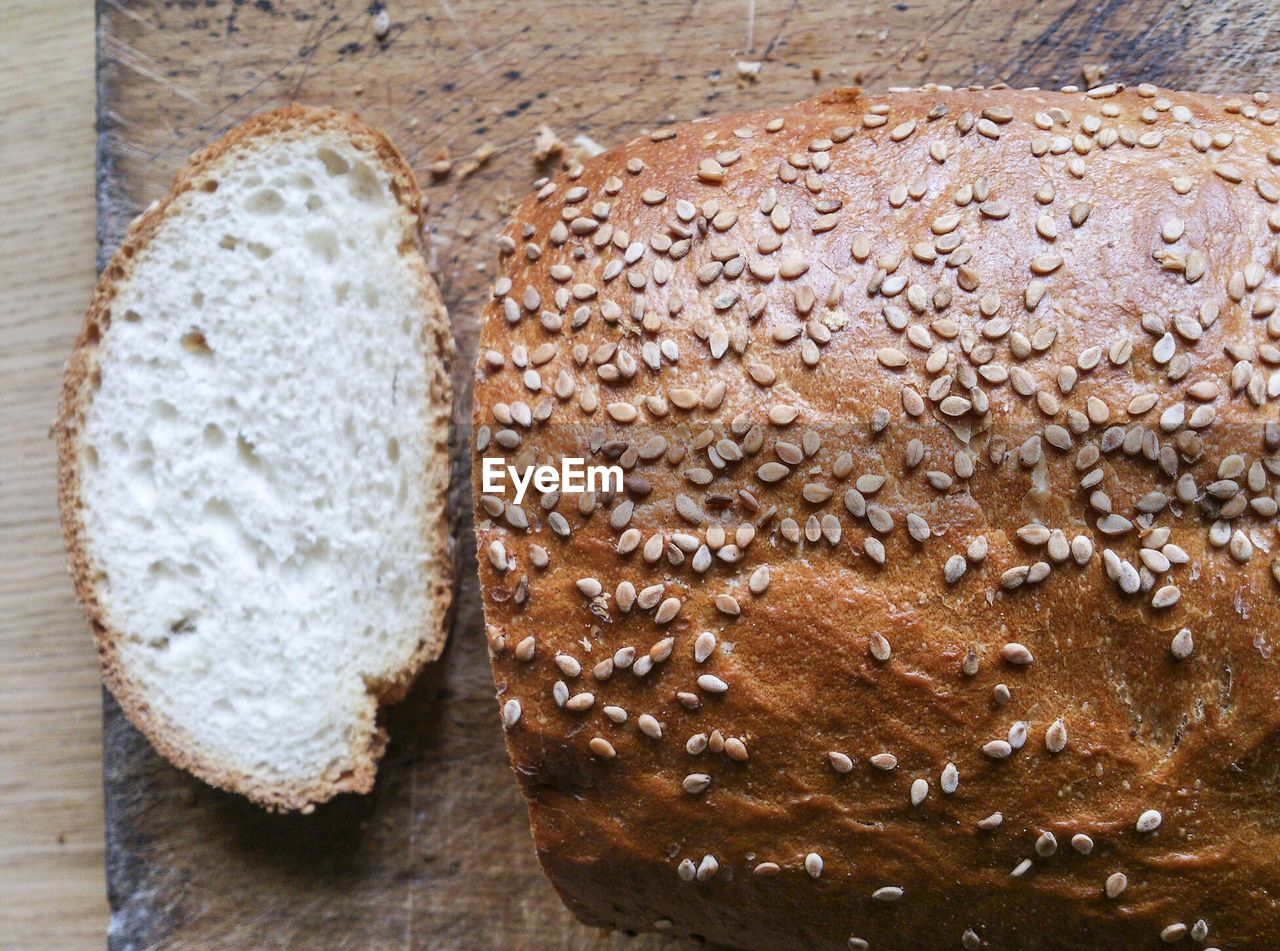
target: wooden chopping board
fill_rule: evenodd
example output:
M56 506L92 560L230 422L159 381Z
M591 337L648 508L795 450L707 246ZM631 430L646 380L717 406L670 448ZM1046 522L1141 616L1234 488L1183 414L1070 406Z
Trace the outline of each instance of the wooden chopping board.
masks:
M383 4L354 0L185 0L162 3L99 0L99 230L102 260L115 248L129 219L163 191L186 155L254 112L296 100L354 109L385 130L413 163L429 197L436 270L457 338L453 506L460 582L450 646L402 705L386 714L391 743L371 797L344 797L309 816L272 816L186 776L157 757L107 696L104 703L107 857L112 949L170 947L650 948L666 942L605 934L576 924L537 869L523 804L505 756L485 650L469 515L470 368L475 356L478 314L492 278L495 234L511 202L547 171L533 162L534 135L544 123L570 146L580 134L607 145L676 119L788 103L830 86L860 84L873 89L926 82L1056 86L1081 81L1081 67L1109 63L1108 79L1214 90L1280 89L1277 26L1265 0L1219 2L939 0L894 3L757 0L610 2L603 0L390 0L390 33L376 39L374 17ZM451 174L433 179L427 170L446 146L455 161ZM483 146L495 150L489 160L464 176L467 157ZM739 76L738 60L764 61L754 83Z

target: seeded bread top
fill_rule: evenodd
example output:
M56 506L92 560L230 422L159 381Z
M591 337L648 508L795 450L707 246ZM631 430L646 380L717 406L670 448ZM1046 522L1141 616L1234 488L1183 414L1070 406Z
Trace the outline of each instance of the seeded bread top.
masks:
M558 889L584 920L637 930L660 929L740 946L1005 947L1149 946L1162 936L1280 942L1277 713L1280 565L1275 561L1280 397L1280 137L1268 98L1185 95L1145 86L1065 92L927 89L873 96L842 89L787 109L688 123L639 138L543 184L500 238L501 263L476 366L475 453L521 465L573 456L624 467L624 492L511 500L476 493L481 572L495 676L511 756L529 797L539 854Z

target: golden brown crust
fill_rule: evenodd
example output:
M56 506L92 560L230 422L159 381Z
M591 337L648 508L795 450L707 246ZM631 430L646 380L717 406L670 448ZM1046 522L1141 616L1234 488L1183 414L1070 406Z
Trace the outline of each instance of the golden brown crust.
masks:
M261 778L195 753L186 732L151 709L144 693L132 682L117 653L119 633L98 595L98 574L86 545L79 482L79 438L98 366L98 348L111 320L110 308L118 289L128 280L136 255L150 242L187 193L202 186L220 162L258 138L338 132L372 156L391 177L394 198L413 215L403 239L418 251L412 255L427 316L424 326L424 344L429 357L430 410L442 439L434 449L434 462L423 475L428 484L423 498L439 500L435 511L424 513L423 523L437 552L446 553L452 545L444 505L448 483L448 444L451 392L448 365L455 352L444 306L421 252L422 204L419 188L405 159L382 133L352 115L325 108L295 105L254 116L193 156L175 178L167 194L132 222L121 245L100 276L64 374L60 410L54 428L58 449L58 498L69 570L97 647L104 681L129 719L168 760L214 786L242 794L266 808L279 811L310 810L341 792L369 792L387 739L381 728L368 734L366 749L354 751L359 767L336 781L286 787L265 785ZM424 632L420 648L395 680L377 685L380 705L401 700L423 664L438 657L445 643L452 592L451 558L443 557L429 597L439 606L440 628Z
M931 89L875 96L842 89L787 109L678 125L603 154L527 199L503 237L499 282L485 318L475 390L477 541L494 673L513 763L528 796L539 857L567 904L591 924L692 936L743 947L1037 947L1155 947L1183 936L1226 947L1280 944L1280 832L1273 815L1280 774L1278 537L1280 136L1269 100L1175 93L1146 87L1070 92ZM628 470L622 494L530 496L521 507L482 491L480 458L497 454L515 465L575 455ZM694 656L704 630L717 645L704 661Z

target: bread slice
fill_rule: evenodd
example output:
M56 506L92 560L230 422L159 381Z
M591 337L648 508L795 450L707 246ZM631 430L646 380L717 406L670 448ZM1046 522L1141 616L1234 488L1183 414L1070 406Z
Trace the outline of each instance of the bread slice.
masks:
M378 706L402 697L421 665L441 653L452 586L446 503L452 345L445 310L421 255L421 197L408 165L385 137L356 118L329 110L293 107L257 116L191 159L164 199L134 222L122 246L102 275L66 372L58 423L60 505L71 572L97 644L106 683L132 721L168 759L208 782L275 810L307 810L339 792L370 790L386 737L376 723Z

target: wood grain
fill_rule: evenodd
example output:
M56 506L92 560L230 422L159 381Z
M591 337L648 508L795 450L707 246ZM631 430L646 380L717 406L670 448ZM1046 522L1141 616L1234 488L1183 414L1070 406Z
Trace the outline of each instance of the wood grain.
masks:
M530 157L535 131L545 123L569 143L580 133L607 144L674 119L795 100L830 85L998 82L1050 85L1079 81L1082 65L1109 63L1109 78L1217 90L1276 86L1278 40L1264 0L1201 3L932 0L903 4L694 0L689 3L467 0L389 3L392 27L384 43L374 38L372 7L360 0L148 3L99 0L99 231L104 256L114 248L129 218L160 193L186 154L255 111L297 99L358 110L397 141L429 187L436 269L458 336L459 439L465 441L476 314L490 279L493 235L509 202L543 172ZM271 817L185 777L156 758L109 701L106 707L106 774L113 947L267 945L486 947L644 947L573 925L536 869L521 803L503 755L480 627L469 531L458 524L463 556L458 618L446 656L388 719L392 743L373 796L334 803L311 817ZM5 607L3 643L10 649L25 638L67 653L65 676L77 678L78 690L44 691L46 675L28 679L42 649L21 643L24 660L3 670L28 699L0 698L5 740L48 709L45 731L95 698L61 565L52 510L51 452L38 437L52 412L53 386L88 286L64 278L52 294L34 276L62 265L28 244L8 267L28 290L23 312L5 316L4 386L18 385L20 399L5 400L6 434L21 450L4 456ZM30 189L89 184L50 160L27 171ZM64 738L48 750L79 776L93 756ZM0 835L38 839L58 799ZM458 454L454 508L468 513L466 454ZM432 181L427 168L446 146L456 162L452 175ZM458 166L481 145L496 149L488 162L464 178ZM765 60L756 83L737 77L738 59ZM25 1L4 6L4 18L36 7ZM51 797L58 785L24 785Z
M100 948L108 915L104 893L100 763L101 699L96 659L71 593L57 527L53 447L47 435L55 410L60 372L94 280L93 102L93 15L84 3L10 0L0 5L0 231L0 525L0 948Z

